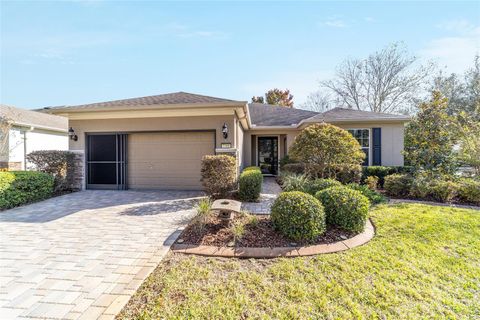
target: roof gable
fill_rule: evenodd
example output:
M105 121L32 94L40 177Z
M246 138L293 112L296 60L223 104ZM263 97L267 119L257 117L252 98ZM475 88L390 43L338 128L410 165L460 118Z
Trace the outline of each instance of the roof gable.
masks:
M4 118L11 121L15 124L19 126L30 126L53 130L66 132L68 127L68 119L65 117L47 114L35 111L18 108L11 106L4 105L0 105L0 118Z
M50 110L54 111L59 110L99 110L106 109L110 107L118 107L124 109L131 109L137 107L159 105L191 105L220 104L224 103L229 104L235 103L239 104L243 104L247 102L244 102L208 96L183 92L174 92L176 93L171 93L149 96L117 100L70 106L47 107L43 110Z
M307 119L319 114L319 113L311 111L300 109L291 108L282 106L272 105L257 103L250 103L248 105L250 116L250 120L252 125L257 126L294 126L300 123L302 120Z

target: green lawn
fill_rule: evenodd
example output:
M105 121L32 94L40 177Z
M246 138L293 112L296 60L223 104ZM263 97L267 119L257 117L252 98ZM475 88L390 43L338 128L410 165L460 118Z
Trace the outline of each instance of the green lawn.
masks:
M232 319L256 318L303 319L311 318L330 319L360 319L364 318L401 319L467 319L480 318L480 211L412 204L380 205L371 212L377 233L375 238L366 245L341 253L301 258L285 258L273 260L241 260L210 258L181 255L170 255L147 280L118 317L122 319L134 318L145 319L170 318Z

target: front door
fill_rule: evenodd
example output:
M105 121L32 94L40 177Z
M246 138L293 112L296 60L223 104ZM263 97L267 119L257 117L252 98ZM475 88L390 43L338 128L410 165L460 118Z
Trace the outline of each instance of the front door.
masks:
M276 175L278 171L278 137L258 137L258 164L263 174L269 174Z

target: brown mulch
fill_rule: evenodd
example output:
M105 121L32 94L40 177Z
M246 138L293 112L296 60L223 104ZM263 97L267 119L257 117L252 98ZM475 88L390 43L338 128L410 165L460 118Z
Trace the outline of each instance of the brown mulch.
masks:
M338 241L353 237L356 234L332 227L327 229L326 233L318 237L315 241L307 243L305 242L295 242L285 237L274 229L270 216L257 215L253 219L251 215L240 215L235 217L230 226L225 224L215 216L210 217L201 228L198 224L192 223L183 231L179 238L183 240L183 244L219 246L225 247L234 242L234 247L283 247L332 243ZM235 240L231 227L234 224L244 224L244 232L240 238Z

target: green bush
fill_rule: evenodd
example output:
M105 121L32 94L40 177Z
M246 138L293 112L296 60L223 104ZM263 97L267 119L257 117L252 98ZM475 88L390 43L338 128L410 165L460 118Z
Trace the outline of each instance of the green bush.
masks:
M282 192L275 201L271 209L271 217L274 227L280 232L290 239L297 241L312 241L322 234L326 231L325 216L324 209L321 203L311 195L296 191L291 192Z
M207 194L213 197L226 197L232 190L236 189L236 172L237 174L236 160L234 157L226 155L208 155L203 157L201 168L201 180Z
M341 186L342 184L338 181L331 179L313 179L315 180L311 180L307 183L305 192L310 193L308 194L314 195L319 191L326 189L333 186Z
M287 163L289 164L285 164L281 170L284 172L287 172L297 174L305 174L305 165L301 163Z
M283 169L285 165L289 164L293 164L296 163L293 159L292 160L288 154L284 156L279 162L280 168Z
M434 200L442 202L451 202L457 195L459 186L456 182L452 181L439 180L431 184L431 195Z
M387 200L383 195L375 191L370 189L369 187L365 185L361 185L354 183L350 184L348 184L347 187L352 188L350 189L356 190L363 194L366 198L367 197L371 204L376 204L385 203Z
M368 215L369 205L369 200L358 191L344 186L336 186L320 191L316 194L316 198L320 200L324 207L325 211L327 224L336 226L348 231L357 232L363 232Z
M383 187L384 183L384 178L388 175L399 173L413 173L413 167L405 166L367 166L362 168L362 176L361 180L364 184L366 180L369 176L374 176L378 177L380 186Z
M410 193L410 189L412 185L413 181L413 177L408 174L393 174L385 177L384 188L388 195L396 197L407 197Z
M247 169L242 172L239 179L239 196L240 200L245 201L255 201L259 198L262 187L263 180L263 176L260 170L256 166L255 169Z
M54 187L54 176L45 173L33 171L11 171L9 172L0 172L0 208L3 209L10 208L36 201L42 200L50 197L53 195Z
M308 177L304 174L289 174L282 176L282 189L285 191L296 191L307 192L309 185L310 181Z
M480 181L466 178L464 178L459 180L458 185L458 197L460 201L470 203L476 204L480 204Z
M365 179L365 184L369 189L373 190L377 190L379 183L379 178L376 176L370 176Z
M242 172L250 171L252 170L261 172L261 169L259 167L255 166L250 166L245 168L244 168Z

